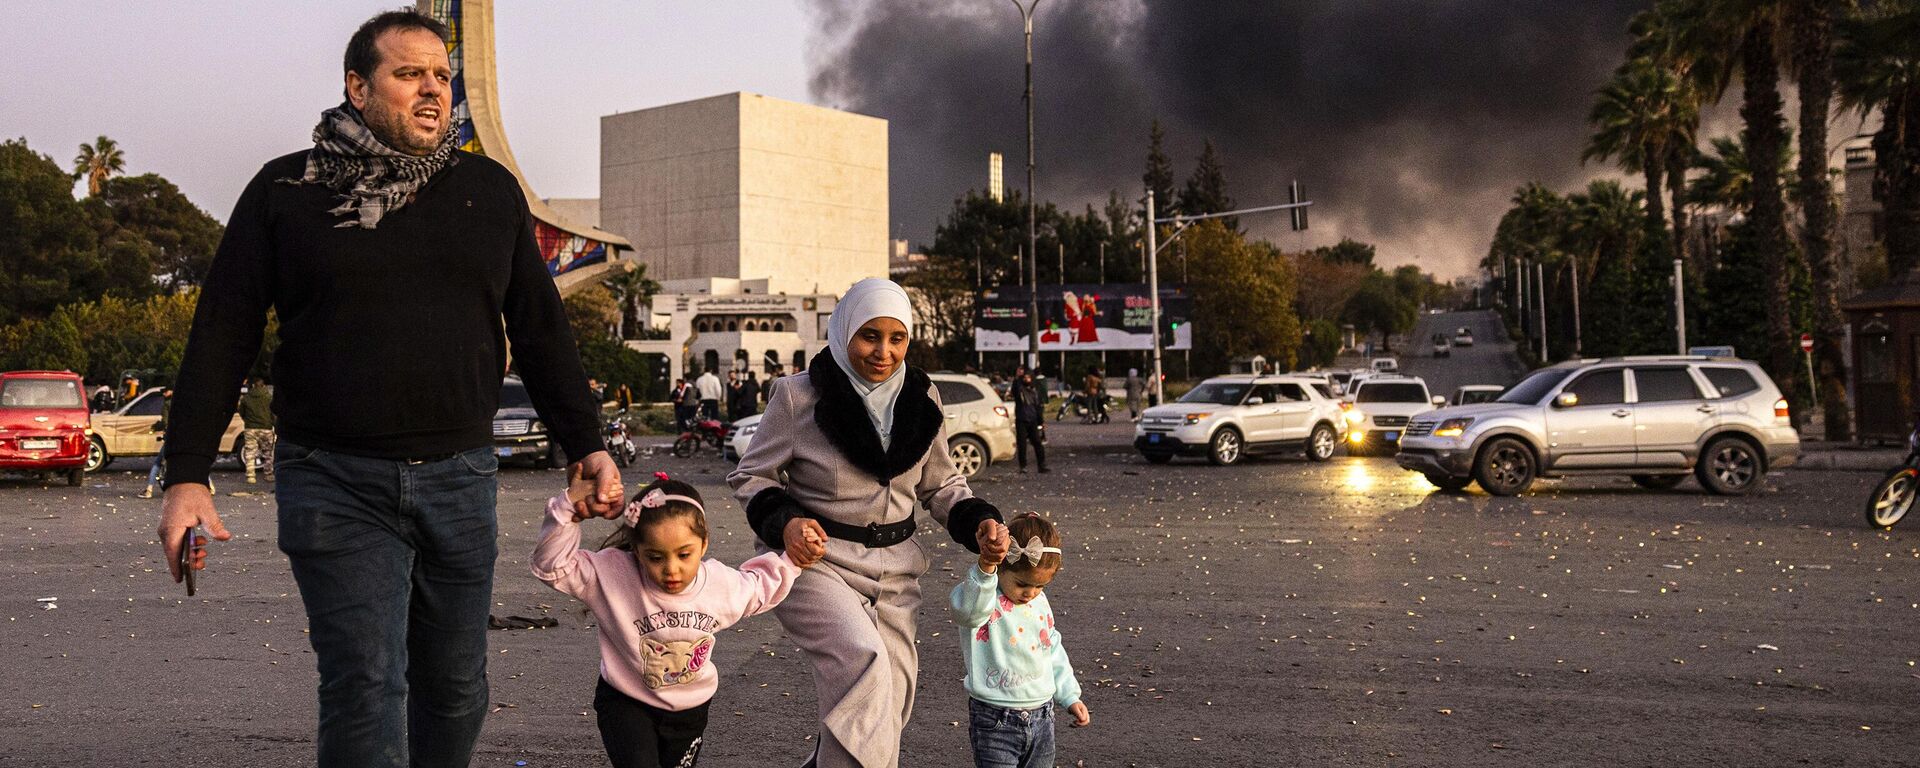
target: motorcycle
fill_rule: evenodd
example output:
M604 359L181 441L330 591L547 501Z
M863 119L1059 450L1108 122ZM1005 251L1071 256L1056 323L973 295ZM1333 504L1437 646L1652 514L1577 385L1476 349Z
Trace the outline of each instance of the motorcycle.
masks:
M624 416L616 412L606 423L604 436L606 445L619 467L625 468L635 463L638 457L637 447L630 435Z
M708 418L698 420L677 438L671 449L673 455L680 458L690 457L697 453L703 444L712 448L718 453L721 449L729 427L726 423Z
M1876 488L1866 507L1866 517L1869 525L1878 530L1888 530L1900 521L1915 505L1916 498L1920 496L1920 418L1917 418L1915 426L1908 438L1908 451L1902 465L1888 472Z
M1092 401L1083 391L1071 393L1063 400L1055 417L1055 422L1062 421L1070 412L1080 418L1082 422L1087 424L1106 423L1110 420L1111 405L1114 399L1111 395L1103 393L1099 396L1099 404L1097 408L1092 405Z

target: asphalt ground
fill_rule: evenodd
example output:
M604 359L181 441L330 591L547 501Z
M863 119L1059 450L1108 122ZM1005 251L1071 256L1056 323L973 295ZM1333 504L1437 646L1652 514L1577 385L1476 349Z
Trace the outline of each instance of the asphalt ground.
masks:
M1262 459L1223 469L1188 460L1154 467L1127 453L1071 447L1080 425L1049 425L1061 440L1052 475L1018 475L997 464L975 486L1009 512L1037 510L1062 525L1067 565L1048 591L1094 718L1088 729L1059 728L1061 765L1808 765L1913 766L1920 756L1920 528L1868 531L1860 515L1873 473L1777 472L1755 497L1706 497L1691 482L1672 492L1644 492L1619 479L1562 480L1519 499L1440 494L1385 459ZM136 499L145 468L129 465L72 490L26 478L0 478L0 708L0 766L292 766L312 764L316 680L301 605L275 538L271 486L245 486L233 471L219 473L221 511L237 539L216 546L196 598L167 579L153 532L159 502ZM597 660L592 615L526 573L544 498L561 488L560 472L502 471L496 615L552 616L558 628L491 632L492 708L473 765L604 766L590 705ZM816 725L807 665L771 616L758 616L724 632L714 656L724 680L714 701L703 765L798 765ZM919 624L922 659L918 705L904 738L904 766L969 765L959 642L944 600L970 561L929 522L919 534L936 552ZM724 491L725 464L711 456L650 458L628 472L631 486L659 468L694 482L709 498L713 557L736 564L752 553L741 510Z

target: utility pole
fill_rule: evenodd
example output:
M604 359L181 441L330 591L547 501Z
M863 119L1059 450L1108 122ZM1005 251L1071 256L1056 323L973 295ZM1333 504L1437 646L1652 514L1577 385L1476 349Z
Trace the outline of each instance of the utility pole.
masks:
M1164 403L1161 321L1161 306L1158 292L1156 203L1153 190L1149 188L1146 195L1147 271L1151 310L1151 330L1153 341L1151 360L1152 388L1155 404Z
M1026 110L1027 144L1027 192L1028 212L1027 223L1028 245L1026 252L1035 257L1027 263L1030 290L1029 313L1030 328L1028 362L1030 369L1037 370L1039 363L1039 329L1037 265L1036 199L1034 186L1035 170L1033 59L1032 53L1033 15L1039 0L1032 0L1023 6L1019 0L1010 0L1022 14L1024 27L1025 49L1025 90L1023 98Z
M1580 303L1579 272L1578 260L1570 257L1569 262L1571 276L1574 331L1573 352L1572 358L1578 359L1582 357L1582 328Z
M1674 273L1673 277L1674 293L1674 303L1676 316L1677 354L1683 355L1687 354L1687 336L1685 316L1683 261L1677 257L1674 261Z
M1545 301L1541 299L1545 296L1544 279L1544 265L1540 263L1535 263L1535 275L1537 284L1536 303L1539 307L1538 311L1540 334L1539 342L1540 350L1540 360L1544 364L1549 361L1548 341L1547 340L1548 334L1546 316Z

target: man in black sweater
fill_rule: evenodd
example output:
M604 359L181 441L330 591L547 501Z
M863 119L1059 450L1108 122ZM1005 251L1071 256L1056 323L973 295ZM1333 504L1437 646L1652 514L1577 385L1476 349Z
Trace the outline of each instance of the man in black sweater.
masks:
M318 761L323 766L466 766L487 710L486 635L496 548L496 484L491 422L508 362L508 342L533 404L578 472L596 483L581 511L609 518L618 513L622 492L618 470L603 448L597 414L555 286L536 247L535 224L515 177L492 159L460 151L451 119L447 28L425 16L397 10L371 18L350 40L345 59L346 103L323 113L313 148L270 161L241 194L203 288L178 381L166 447L166 490L159 531L174 577L184 533L199 524L217 541L231 538L213 507L207 475L243 378L259 352L267 310L277 310L281 343L274 358L278 543L289 558L306 610L320 678ZM192 567L204 568L204 538L196 538Z

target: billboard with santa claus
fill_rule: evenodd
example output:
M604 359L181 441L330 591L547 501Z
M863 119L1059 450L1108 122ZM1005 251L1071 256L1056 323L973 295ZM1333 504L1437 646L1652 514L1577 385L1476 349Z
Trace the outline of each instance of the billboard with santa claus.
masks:
M1147 286L1140 284L1066 284L1040 287L1038 298L1041 351L1151 350L1153 346L1151 301ZM975 342L977 352L1028 350L1030 298L1026 287L1018 286L982 290L976 304ZM1192 328L1189 321L1193 305L1184 285L1160 287L1162 349L1191 349Z

